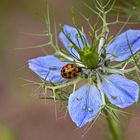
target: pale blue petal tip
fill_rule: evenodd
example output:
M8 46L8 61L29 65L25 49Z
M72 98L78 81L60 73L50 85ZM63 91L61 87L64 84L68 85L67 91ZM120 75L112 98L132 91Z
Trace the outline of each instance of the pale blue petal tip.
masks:
M113 74L112 75L106 76L107 77L103 80L102 85L102 90L110 102L116 106L120 108L125 108L137 102L138 101L139 91L139 87L137 83L131 80L125 78L119 75Z
M48 56L44 56L32 59L29 60L28 63L29 68L34 72L41 78L49 81L53 83L56 83L65 81L65 79L61 76L61 72L60 72L62 67L67 64L69 63L67 62L62 62L56 57L52 55Z
M113 61L124 61L130 58L132 55L133 54L137 53L140 49L140 30L129 30L121 34L117 37L115 39L111 44L110 43L106 49L106 53L108 54L107 57L111 59Z
M67 51L69 51L73 56L73 54L77 57L79 58L79 54L77 52L73 47L72 49L72 44L67 38L64 34L65 32L66 36L67 34L73 42L73 44L74 42L76 46L82 49L83 48L83 44L81 39L80 38L79 36L78 40L76 36L79 34L76 28L73 27L68 25L64 25L63 30L64 30L64 33L63 32L60 32L59 36L60 40L63 44ZM79 31L83 37L83 39L87 45L88 47L89 45L89 44L84 33L82 33L79 29Z
M103 104L101 99L100 94L97 88L93 85L86 84L70 95L68 103L68 109L70 116L72 120L72 121L76 123L77 127L81 128L82 127L86 124L90 122L96 117L100 110Z

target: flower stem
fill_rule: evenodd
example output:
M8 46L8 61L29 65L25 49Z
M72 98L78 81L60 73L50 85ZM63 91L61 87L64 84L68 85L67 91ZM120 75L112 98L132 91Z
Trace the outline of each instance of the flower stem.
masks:
M104 112L106 116L106 121L107 119L108 126L111 132L112 137L111 140L122 140L122 137L118 123L113 117L111 113L107 110L105 108Z

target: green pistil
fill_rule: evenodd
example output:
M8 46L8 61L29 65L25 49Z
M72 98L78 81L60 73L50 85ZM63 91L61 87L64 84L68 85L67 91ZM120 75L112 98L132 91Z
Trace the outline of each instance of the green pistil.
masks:
M79 52L81 62L86 66L87 66L87 68L93 69L97 68L98 62L98 54L96 50L94 49L92 49L88 47L84 48L84 49L79 51L78 54Z

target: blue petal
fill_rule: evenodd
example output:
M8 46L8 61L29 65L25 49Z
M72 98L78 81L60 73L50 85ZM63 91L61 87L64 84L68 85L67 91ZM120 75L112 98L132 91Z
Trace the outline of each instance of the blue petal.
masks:
M129 106L138 101L139 87L137 83L131 80L129 80L119 75L113 74L112 75L106 76L104 80L103 81L101 86L102 90L107 97L110 102L115 105L121 108L124 108Z
M70 42L64 34L65 32L66 35L70 36L70 38L77 46L78 47L82 49L83 48L83 44L81 38L80 40L80 36L77 41L76 35L78 35L78 33L77 29L73 27L68 25L64 25L63 30L64 28L64 33L62 31L59 35L59 37L65 48L73 55L73 52L79 59L79 56L76 50L73 48L72 47L72 43L70 43ZM89 44L86 38L85 34L80 31L81 35L84 37L85 41L85 42L87 45L88 47L89 45ZM71 51L71 47L72 49Z
M94 85L90 85L86 84L70 95L68 103L68 109L71 119L75 122L78 127L82 127L89 122L90 122L96 117L102 106L103 105L102 102L100 94L98 90Z
M106 49L106 51L107 53L115 55L116 57L113 58L113 55L112 57L110 56L112 55L108 55L108 57L111 57L111 59L115 61L123 61L129 59L132 55L133 52L133 55L134 54L140 50L140 30L129 30L121 34L117 37L116 38ZM131 45L131 49L130 49L129 43ZM131 50L133 51L132 52L131 54Z
M28 61L29 68L34 72L40 77L44 79L54 83L61 82L65 81L65 80L61 75L61 68L65 65L69 63L67 62L62 62L56 57L52 55L48 56L45 56L32 59Z

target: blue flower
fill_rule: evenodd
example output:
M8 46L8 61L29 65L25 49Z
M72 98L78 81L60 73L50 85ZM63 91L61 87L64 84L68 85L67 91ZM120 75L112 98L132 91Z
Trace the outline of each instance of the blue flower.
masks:
M69 96L68 105L68 109L71 119L75 122L78 127L82 127L86 124L92 121L100 112L105 103L103 100L103 96L105 95L110 103L120 108L125 108L133 104L138 101L139 88L138 84L134 81L128 79L121 75L114 73L102 73L101 68L105 69L104 68L105 63L104 62L99 70L97 68L96 72L100 79L101 82L92 84L88 81L87 83L74 92ZM125 61L130 58L131 58L133 54L137 53L140 49L140 30L128 30L115 38L113 42L109 44L106 48L106 56L105 60L109 60L111 62L116 61L120 62ZM56 83L62 83L66 81L61 75L60 71L62 67L67 64L71 62L63 62L59 60L56 56L52 55L50 56L45 56L37 58L32 59L28 61L29 67L35 73L40 77L51 82ZM64 45L65 49L71 54L73 60L79 64L79 60L80 58L79 53L76 48L72 48L73 42L81 51L85 46L90 47L89 43L86 38L85 34L71 26L65 25L63 29L59 36L61 41ZM82 38L76 37L79 32ZM92 71L89 70L89 75L92 75ZM130 44L131 46L131 52L130 49Z

